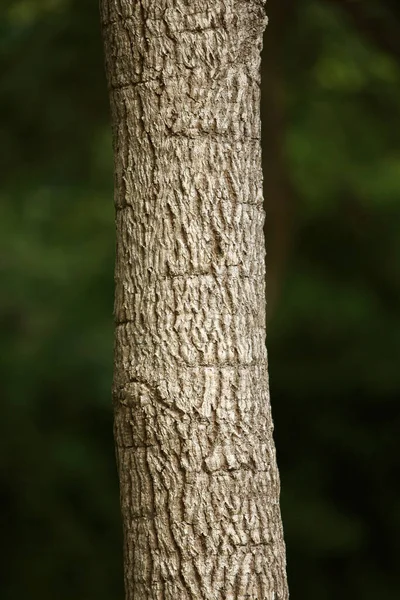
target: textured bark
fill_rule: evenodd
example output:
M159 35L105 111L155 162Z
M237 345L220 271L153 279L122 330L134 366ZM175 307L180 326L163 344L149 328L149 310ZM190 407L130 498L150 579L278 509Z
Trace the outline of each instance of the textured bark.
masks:
M265 339L264 239L259 106L260 97L259 64L265 17L261 0L103 0L101 7L107 71L111 98L115 161L115 194L117 237L115 318L116 324L114 388L115 430L124 532L126 600L285 600L288 596L285 572L285 552L279 506L279 480L272 434Z

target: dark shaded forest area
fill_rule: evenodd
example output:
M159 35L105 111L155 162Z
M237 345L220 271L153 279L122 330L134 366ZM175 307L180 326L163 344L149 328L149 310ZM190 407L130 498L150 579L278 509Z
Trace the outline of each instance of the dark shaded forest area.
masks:
M287 545L291 597L297 600L397 600L400 527L400 503L395 487L395 471L399 469L400 312L400 5L393 0L268 0L270 23L265 36L262 101L268 276L268 340L272 401L282 485L282 506ZM1 174L0 231L2 286L0 301L1 337L1 532L5 552L0 596L4 600L36 599L45 600L109 600L123 597L121 525L112 433L111 382L112 375L114 231L111 133L97 0L2 0L0 11L0 90Z

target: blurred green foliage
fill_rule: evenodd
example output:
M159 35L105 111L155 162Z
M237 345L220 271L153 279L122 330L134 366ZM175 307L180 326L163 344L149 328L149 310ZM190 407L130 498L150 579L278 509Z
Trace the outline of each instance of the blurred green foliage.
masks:
M394 486L398 457L400 365L400 59L364 38L335 3L306 0L285 34L283 68L287 102L286 154L288 174L295 190L296 204L290 255L278 306L269 326L271 388L282 483L282 500L292 598L314 600L397 598L396 573L400 528L400 507ZM1 340L1 516L5 575L0 591L2 600L71 598L105 600L122 598L122 545L112 433L111 389L113 334L113 277L114 243L111 139L97 0L3 0L0 11L0 129L1 141L0 240L2 283L0 302ZM268 73L264 73L264 94L268 95ZM400 33L400 22L393 18L390 25Z

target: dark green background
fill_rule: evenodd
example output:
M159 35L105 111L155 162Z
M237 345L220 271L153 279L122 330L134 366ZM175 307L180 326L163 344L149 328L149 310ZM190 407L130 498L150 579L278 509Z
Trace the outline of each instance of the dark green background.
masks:
M396 600L400 595L396 572L399 556L400 510L395 474L399 466L400 316L400 24L397 2L370 2L269 0L271 18L263 64L263 140L269 257L270 289L280 290L269 310L268 340L272 399L282 483L282 507L286 534L291 598L298 600ZM0 258L1 280L0 313L1 530L4 574L0 590L1 600L111 600L123 599L121 533L112 433L111 389L113 332L113 272L114 250L112 149L97 0L2 0L0 11Z

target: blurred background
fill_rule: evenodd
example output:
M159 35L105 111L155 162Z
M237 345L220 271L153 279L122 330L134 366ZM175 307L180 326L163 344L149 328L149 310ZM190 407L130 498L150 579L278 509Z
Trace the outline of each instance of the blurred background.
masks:
M282 506L287 545L291 598L298 600L398 599L400 587L396 572L400 555L400 503L395 487L395 470L399 470L400 318L400 5L393 0L269 0L270 25L265 36L262 109L268 263L268 336L272 401L282 485ZM123 600L122 549L117 479L112 436L111 387L113 335L113 277L114 247L112 149L97 0L2 0L0 11L0 191L1 347L0 406L1 525L4 574L0 589L1 600L91 600Z

